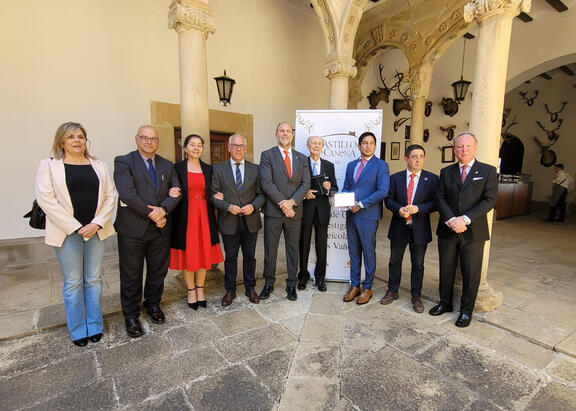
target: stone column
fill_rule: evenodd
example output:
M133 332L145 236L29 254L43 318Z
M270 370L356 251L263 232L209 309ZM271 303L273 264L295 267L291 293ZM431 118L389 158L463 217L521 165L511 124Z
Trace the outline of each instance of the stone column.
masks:
M433 72L434 62L431 58L414 66L410 67L408 75L410 83L410 89L412 105L411 118L411 125L410 144L416 144L423 145L425 110L425 105L427 97L429 93L430 85Z
M496 166L498 161L502 115L504 103L507 67L513 18L522 11L529 12L531 0L473 0L464 7L464 17L467 22L476 20L480 27L474 80L473 84L472 107L470 121L470 130L477 138L479 142L477 153L478 160ZM493 310L501 304L503 298L502 293L496 293L489 285L487 280L490 246L489 240L485 246L480 288L476 304L476 308L481 311ZM488 215L490 230L492 226L493 212Z
M416 144L423 145L425 109L426 96L412 96L411 126L410 129L410 144Z
M209 34L215 34L213 11L207 0L173 0L170 5L169 18L169 27L176 30L178 34L179 48L180 94L181 129L183 137L193 133L202 136L205 142L202 158L206 162L210 163L210 134L209 119L207 73L206 40Z
M330 82L329 109L348 109L348 79L355 77L357 70L354 64L355 62L352 58L338 57L328 61L324 68L324 75L329 78Z

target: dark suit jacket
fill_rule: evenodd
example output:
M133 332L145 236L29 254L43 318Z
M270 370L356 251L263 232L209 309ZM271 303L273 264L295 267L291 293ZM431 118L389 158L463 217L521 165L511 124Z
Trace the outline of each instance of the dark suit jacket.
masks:
M159 189L155 190L152 179L146 165L138 151L134 151L125 155L116 157L114 161L114 180L119 196L119 203L116 220L114 225L119 235L130 237L141 237L147 231L149 224L155 224L147 217L151 210L146 206L150 205L167 207L168 213L166 226L160 230L163 235L170 235L170 215L181 199L168 197L168 191L170 187L181 187L171 162L157 155L155 157L155 167Z
M432 241L432 237L430 221L430 214L435 211L435 195L438 178L435 174L422 170L412 204L418 206L418 213L412 215L412 231L415 244L426 244ZM407 175L406 170L393 174L390 178L390 188L389 193L385 200L385 205L393 214L388 233L388 238L392 241L406 241L406 219L400 216L399 210L408 204L407 193Z
M354 182L355 175L354 170L360 159L352 160L347 166L343 192L354 192L356 201L361 202L364 208L354 214L355 218L361 218L371 220L379 220L382 216L382 201L386 198L389 188L389 169L386 162L374 156L365 165L363 170L357 182ZM349 210L348 215L353 214Z
M188 196L189 194L187 182L187 176L188 172L187 165L187 160L177 163L174 167L176 173L181 182L182 195L180 196L182 200L174 211L173 216L173 226L171 242L171 247L177 249L182 250L186 250L186 237L188 217ZM210 200L211 192L212 170L212 166L201 161L200 163L205 183L205 191L207 208L210 231L211 244L214 245L219 243L215 214L213 206Z
M319 174L327 176L331 184L331 189L328 195L323 195L316 193L316 199L303 199L303 223L309 223L313 221L313 217L317 211L320 224L325 226L329 224L330 216L330 207L329 196L338 191L337 181L335 175L334 166L332 162L320 158L320 167ZM312 180L312 171L310 167L310 175ZM308 163L310 166L310 159L308 156ZM312 183L310 189L314 189Z
M285 217L278 204L280 201L291 198L295 200L296 206L294 207L295 215L294 219L301 219L303 214L302 206L302 202L310 186L310 175L308 159L304 154L292 149L292 178L288 178L288 172L278 146L262 152L259 168L260 183L262 188L268 199L263 208L263 212L266 216L275 217Z
M230 161L227 160L217 165L213 166L213 172L211 192L211 199L214 205L218 210L218 229L221 233L229 235L235 234L238 226L239 216L229 213L228 209L230 205L236 205L240 207L250 204L255 208L252 214L245 216L245 219L248 230L252 233L258 232L262 225L260 215L260 208L264 205L266 198L261 189L258 172L258 165L245 160L244 167L244 176L242 190L239 192L236 186L235 178ZM224 200L218 200L213 197L216 192L222 192L224 196Z
M466 240L472 242L489 240L489 229L486 214L495 207L498 191L497 175L495 167L476 160L470 170L464 183L461 182L460 168L458 162L442 169L437 187L436 200L437 208L440 213L437 231L437 236L445 238L454 237L458 235L444 223L452 217L467 215L472 222L462 234Z

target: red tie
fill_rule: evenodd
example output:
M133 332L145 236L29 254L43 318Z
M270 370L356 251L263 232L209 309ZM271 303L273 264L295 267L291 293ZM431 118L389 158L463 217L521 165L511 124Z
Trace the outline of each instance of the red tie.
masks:
M284 154L285 154L284 160L287 170L289 178L290 180L291 178L291 163L288 151L286 150L284 150Z
M417 176L413 172L410 176L410 181L407 188L407 200L408 200L407 204L410 205L412 204L412 199L414 188L414 178ZM411 224L412 220L411 215L407 217L406 222L407 224Z
M355 178L354 182L358 182L357 181L359 178L365 165L366 160L360 159L361 163L357 170L356 175L355 173Z
M464 183L466 179L467 175L466 171L467 167L467 165L463 165L465 166L462 166L462 171L461 175L462 183Z

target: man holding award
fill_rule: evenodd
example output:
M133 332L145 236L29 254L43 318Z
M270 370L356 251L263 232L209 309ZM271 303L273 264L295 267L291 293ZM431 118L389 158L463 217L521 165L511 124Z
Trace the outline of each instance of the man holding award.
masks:
M308 160L310 165L311 185L303 202L303 217L299 245L300 255L298 281L297 289L304 290L311 274L307 270L311 242L312 228L315 232L315 241L316 263L314 270L315 283L319 291L325 292L327 289L324 281L326 272L328 227L330 218L330 207L329 196L338 190L333 163L320 158L324 145L323 139L318 136L310 136L307 141L307 147L310 153Z

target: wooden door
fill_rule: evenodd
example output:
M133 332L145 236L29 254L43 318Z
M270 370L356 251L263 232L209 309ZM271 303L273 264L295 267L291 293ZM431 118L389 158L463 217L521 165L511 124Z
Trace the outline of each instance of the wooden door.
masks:
M218 164L229 159L228 145L228 141L230 134L224 133L210 132L210 161L212 165Z

